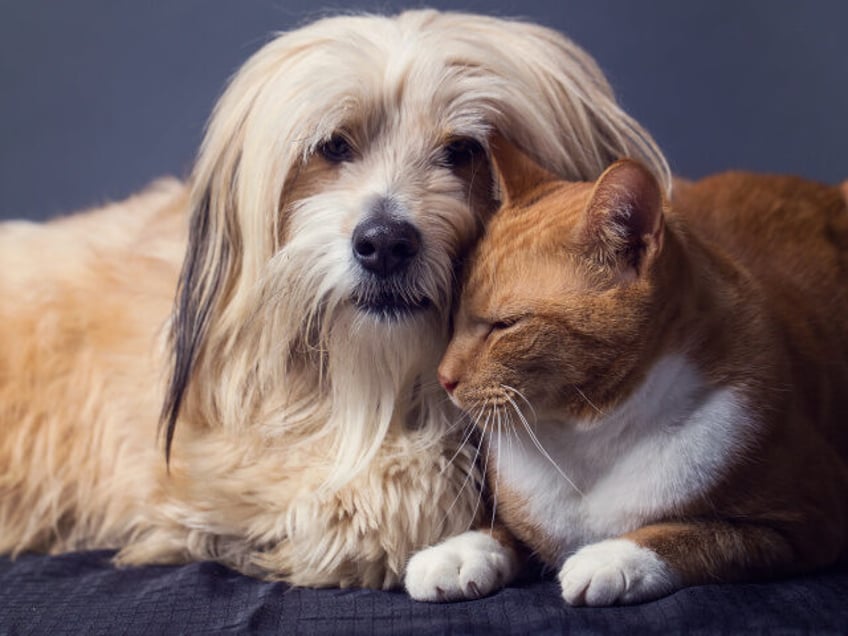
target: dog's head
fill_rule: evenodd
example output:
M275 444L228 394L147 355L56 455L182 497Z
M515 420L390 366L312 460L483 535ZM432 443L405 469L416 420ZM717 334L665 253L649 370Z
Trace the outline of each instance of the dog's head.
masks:
M353 405L380 424L364 425L363 439L380 441L407 387L430 384L444 341L458 263L483 230L488 214L496 207L497 188L489 159L488 139L495 129L551 170L569 178L594 179L612 160L625 155L639 155L668 182L667 166L649 136L617 106L599 69L579 48L552 31L529 24L471 15L416 11L393 17L357 16L329 17L267 43L236 75L213 113L192 179L193 210L189 244L172 326L173 370L164 413L168 449L183 402L202 419L236 428L258 421L273 421L283 431L295 420L354 420ZM308 413L291 411L296 400L309 402Z

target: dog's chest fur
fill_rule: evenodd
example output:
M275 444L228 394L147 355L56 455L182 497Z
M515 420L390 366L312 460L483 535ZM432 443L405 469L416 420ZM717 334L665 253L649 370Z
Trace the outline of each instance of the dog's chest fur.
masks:
M600 422L586 423L538 422L534 428L540 444L550 458L546 457L523 430L517 430L514 437L492 435L490 454L499 512L515 533L549 564L560 567L567 556L581 546L607 537L623 534L682 507L709 491L743 448L754 425L747 414L741 395L730 387L717 390L706 388L696 368L682 356L672 355L658 360L641 386L612 412L603 415Z

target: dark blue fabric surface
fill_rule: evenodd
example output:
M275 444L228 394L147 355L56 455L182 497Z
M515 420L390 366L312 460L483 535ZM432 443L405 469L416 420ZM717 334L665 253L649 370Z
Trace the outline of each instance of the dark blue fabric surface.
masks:
M401 592L293 589L281 584L249 579L215 563L196 563L178 567L160 566L117 570L110 565L108 552L88 552L51 557L25 554L16 560L0 559L0 632L15 634L74 634L241 633L423 634L668 633L848 633L848 569L768 584L715 585L686 589L659 601L638 606L601 609L569 608L561 601L555 581L529 581L482 600L450 604L416 604Z

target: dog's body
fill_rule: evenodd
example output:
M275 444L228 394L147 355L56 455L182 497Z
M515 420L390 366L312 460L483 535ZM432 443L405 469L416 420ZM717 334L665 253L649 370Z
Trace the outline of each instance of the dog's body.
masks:
M123 564L213 558L252 574L308 585L395 586L411 552L472 526L482 514L474 449L464 447L454 414L435 381L435 369L445 344L456 268L497 203L488 155L488 135L497 128L564 177L592 179L617 155L640 154L666 179L668 169L649 137L617 107L599 70L578 48L547 29L493 18L411 11L394 18L348 17L323 20L270 42L238 72L216 109L189 184L165 181L122 203L43 225L13 223L0 227L0 479L0 552L118 547ZM162 412L169 466L154 440Z

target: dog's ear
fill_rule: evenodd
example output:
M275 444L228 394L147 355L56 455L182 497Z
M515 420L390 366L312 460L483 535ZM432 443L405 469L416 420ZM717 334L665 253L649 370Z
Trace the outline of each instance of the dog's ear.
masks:
M178 285L170 332L171 371L160 420L160 428L164 428L166 462L169 462L176 423L182 409L188 388L203 350L211 321L221 301L226 284L231 277L238 241L236 228L229 210L231 206L231 190L218 188L211 181L205 185L193 189L188 245Z
M497 176L501 204L505 206L513 204L522 196L544 183L558 180L556 176L543 168L497 131L490 139L490 148L493 162Z

